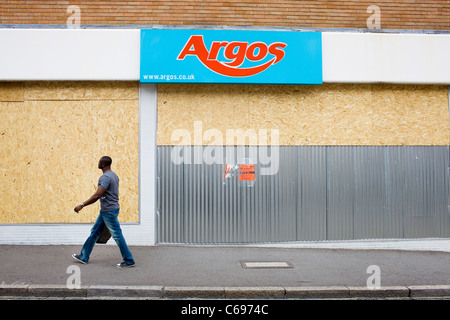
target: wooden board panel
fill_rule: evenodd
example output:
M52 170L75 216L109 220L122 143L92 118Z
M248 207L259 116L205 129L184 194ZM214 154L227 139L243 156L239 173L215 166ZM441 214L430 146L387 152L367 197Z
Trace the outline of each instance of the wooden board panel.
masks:
M163 84L158 86L158 145L195 144L195 127L202 144L222 144L204 138L204 134L209 130L219 131L226 145L227 129L252 130L258 134L260 129L279 130L279 145L450 145L449 128L448 91L447 86L413 85L361 84L326 84L319 86L198 85ZM174 139L176 130L183 130L190 138L190 143ZM241 144L235 138L233 144ZM247 140L244 144L252 144Z
M0 82L0 102L22 101L24 100L24 95L23 82Z
M77 214L73 210L74 206L89 198L96 191L98 179L102 173L97 167L98 160L105 154L113 158L113 170L120 176L120 196L121 212L119 217L122 222L139 222L138 199L139 153L138 149L139 107L138 94L134 92L125 95L134 99L90 99L72 100L68 99L56 100L44 100L30 99L30 92L25 89L25 96L29 99L22 102L0 102L0 147L3 152L0 156L0 201L8 205L0 206L0 223L79 223L93 222L98 215L99 203L89 206ZM132 91L138 91L138 85L127 87ZM53 83L52 91L57 92L58 83ZM86 84L79 83L77 88L90 87ZM53 94L47 92L47 99Z
M126 82L104 81L93 82L73 81L32 81L24 83L24 96L25 100L111 100L138 99L138 93L139 82Z

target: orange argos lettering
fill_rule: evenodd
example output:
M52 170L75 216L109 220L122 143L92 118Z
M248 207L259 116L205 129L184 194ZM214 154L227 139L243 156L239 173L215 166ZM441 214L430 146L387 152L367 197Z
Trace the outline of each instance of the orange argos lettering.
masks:
M206 48L202 35L192 35L186 43L176 60L184 60L187 55L192 55L197 56L201 63L211 70L221 75L233 77L243 77L255 75L265 70L271 66L281 61L285 55L284 48L288 45L282 42L275 42L269 45L263 42L256 42L249 44L248 42L234 41L230 42L226 41L213 41L209 50ZM246 59L253 62L261 61L269 55L273 56L270 60L254 67L238 68L243 64ZM217 60L221 48L223 48L223 54L226 59L231 60L230 62L221 62Z

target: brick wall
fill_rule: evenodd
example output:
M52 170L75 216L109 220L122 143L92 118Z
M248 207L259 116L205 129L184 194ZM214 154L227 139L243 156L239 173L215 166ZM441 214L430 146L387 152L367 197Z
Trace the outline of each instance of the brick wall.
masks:
M240 0L216 1L208 0L186 1L162 1L134 0L124 1L110 0L96 1L92 0L86 1L10 0L0 0L0 24L51 24L64 25L71 14L66 12L69 5L77 5L81 10L81 25L172 25L251 26L308 27L335 28L367 28L367 19L372 15L366 11L370 5L377 5L381 10L381 28L390 29L450 30L450 0L376 0L369 1L349 0L342 1L288 0Z

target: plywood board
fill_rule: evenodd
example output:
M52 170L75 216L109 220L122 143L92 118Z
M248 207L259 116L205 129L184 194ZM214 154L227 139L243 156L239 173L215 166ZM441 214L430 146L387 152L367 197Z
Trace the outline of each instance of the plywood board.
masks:
M138 90L139 82L126 82L104 81L93 82L73 81L31 81L24 83L24 88L25 100L38 100L42 101L47 100L131 100L137 100L139 92Z
M226 145L227 129L246 131L251 129L258 134L260 129L266 129L269 134L271 130L279 130L279 145L450 145L449 127L448 92L446 86L416 85L360 84L326 84L319 86L202 85L163 84L158 86L158 145L195 144L195 126L200 134L201 144L222 144L212 139L205 139L205 132L211 130L222 135ZM191 138L189 144L173 138L178 129ZM235 139L231 144L251 144L248 140L241 143Z
M24 99L24 93L23 82L1 82L0 80L0 102L21 101L25 100Z
M0 223L59 223L94 222L98 214L99 203L87 207L78 214L73 211L74 206L89 198L97 188L97 182L102 172L97 167L98 160L105 154L113 158L113 170L120 176L120 196L121 212L119 218L122 222L139 222L138 203L138 170L139 166L138 151L138 125L139 103L138 99L110 100L95 99L71 100L38 100L30 99L23 102L0 102L0 147L3 152L0 156L0 200L8 205L0 206ZM25 96L30 97L30 93L26 91ZM51 90L57 91L57 86Z

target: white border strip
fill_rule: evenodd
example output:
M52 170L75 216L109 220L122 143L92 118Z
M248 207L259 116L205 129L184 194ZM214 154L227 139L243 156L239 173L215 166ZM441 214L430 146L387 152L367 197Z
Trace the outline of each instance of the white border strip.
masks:
M422 238L420 239L378 239L356 240L323 241L303 241L295 242L262 244L244 245L250 247L286 248L298 248L321 249L342 249L365 250L400 250L423 251L431 251L450 252L450 239L444 238Z
M0 81L55 80L80 80L85 81L108 80L126 80L140 81L140 29L0 29L0 42L2 46L0 53ZM450 34L409 34L341 32L322 32L323 64L323 82L348 83L370 83L445 84L450 85L450 60L448 56L450 49Z
M156 242L156 203L157 159L157 85L151 84L140 84L139 97L140 101L139 132L139 161L140 165L139 180L139 198L140 226L139 231L131 225L124 225L123 228L130 240L126 239L132 244L139 244L154 245Z

